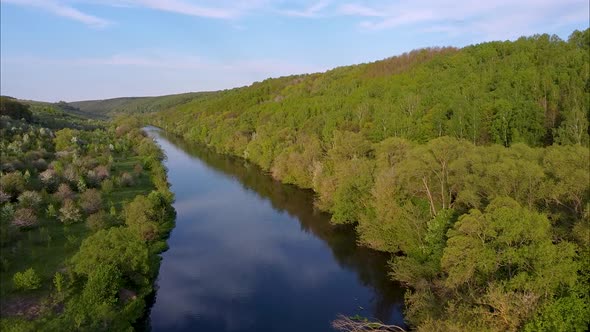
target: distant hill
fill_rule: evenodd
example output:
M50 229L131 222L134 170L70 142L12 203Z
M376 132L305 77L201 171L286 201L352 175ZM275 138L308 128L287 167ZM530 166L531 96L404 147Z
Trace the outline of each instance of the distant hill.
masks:
M142 113L147 113L161 111L190 101L200 96L215 94L212 92L192 92L187 93L171 95L148 97L127 97L99 100L78 101L65 103L59 107L70 107L72 112L89 117L96 118L108 118L117 114Z
M59 103L53 103L25 100L21 100L7 96L0 96L0 115L5 115L15 119L21 119L31 123L35 123L51 129L71 128L80 129L91 129L99 127L103 125L102 121L95 119L90 119L79 112L79 110L75 109L63 102Z

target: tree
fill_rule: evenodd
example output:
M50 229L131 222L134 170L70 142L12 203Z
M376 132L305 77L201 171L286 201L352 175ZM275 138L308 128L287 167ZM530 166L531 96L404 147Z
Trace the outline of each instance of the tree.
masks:
M58 199L58 200L62 202L66 200L72 200L75 196L75 194L69 185L65 183L61 183L58 187L57 191L54 193L54 197Z
M482 306L493 309L489 314L491 321L506 330L514 330L519 327L529 318L539 304L553 296L561 286L572 287L576 282L577 265L574 261L575 253L575 246L565 241L554 244L551 235L550 224L545 216L522 207L511 198L497 198L491 202L484 212L473 210L460 218L448 235L448 240L441 262L442 269L447 275L445 286L455 290L465 289L471 298L473 307Z
M7 193L12 197L17 197L19 193L23 192L25 187L25 182L23 177L21 173L17 171L18 172L13 172L5 174L0 175L0 186L3 192Z
M31 227L37 224L37 217L34 210L30 208L18 208L14 213L12 221L12 225L20 228Z
M78 135L77 131L73 130L69 128L65 128L60 130L55 133L55 138L53 139L55 146L56 150L59 151L67 150L74 145L73 144L77 142L76 136Z
M86 238L82 243L79 250L74 256L71 261L74 272L82 275L89 276L95 271L96 267L102 265L107 266L111 266L121 272L126 277L140 285L145 285L147 281L145 278L149 270L148 253L148 248L131 230L125 227L114 227L107 230L101 230Z
M38 208L41 203L42 203L43 199L40 194L34 191L25 191L18 197L19 203L20 206L24 208L30 208L34 210L34 209Z
M144 241L150 241L159 238L159 230L156 217L156 209L152 201L147 197L139 194L135 199L124 207L123 215L124 215L126 225Z
M60 211L59 220L63 223L67 225L79 222L82 218L81 212L74 202L74 201L70 199L66 199L63 203L62 207L58 210Z
M340 164L336 169L337 188L334 194L334 204L332 210L332 221L336 223L353 223L358 221L362 213L369 207L370 191L373 184L373 176L374 162L364 159L354 159Z
M92 214L98 212L102 207L102 200L100 192L96 189L88 189L83 192L80 196L79 204L86 214Z

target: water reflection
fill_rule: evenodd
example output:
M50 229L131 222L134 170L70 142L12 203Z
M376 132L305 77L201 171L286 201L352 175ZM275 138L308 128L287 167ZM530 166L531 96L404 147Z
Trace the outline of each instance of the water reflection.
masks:
M401 309L403 301L403 290L387 278L387 256L356 246L355 233L348 227L335 227L329 224L329 216L313 209L313 193L276 182L256 167L240 159L219 155L211 150L151 128L149 132L166 151L169 180L176 197L177 222L169 240L170 250L164 253L158 281L158 289L150 318L152 331L325 331L337 313L375 317L383 321L402 324Z

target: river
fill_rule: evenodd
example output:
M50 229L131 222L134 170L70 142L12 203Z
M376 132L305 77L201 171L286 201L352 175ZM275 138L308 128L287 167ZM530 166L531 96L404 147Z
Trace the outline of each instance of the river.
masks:
M403 288L388 279L387 256L356 245L355 231L350 227L332 226L329 222L330 216L313 208L313 192L277 182L257 167L241 159L218 154L209 149L151 127L146 130L163 149L167 157L168 178L176 198L174 206L177 213L176 226L168 240L169 250L163 253L155 298L149 316L149 324L152 331L284 331L331 331L330 323L339 313L375 318L387 323L403 325Z

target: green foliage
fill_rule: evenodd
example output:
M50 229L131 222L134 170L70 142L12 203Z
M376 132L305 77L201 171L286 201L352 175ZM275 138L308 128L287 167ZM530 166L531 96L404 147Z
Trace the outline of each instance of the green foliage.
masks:
M33 290L37 289L41 287L41 279L32 267L22 272L18 272L14 274L13 279L14 285L17 289L28 290Z
M67 150L71 148L76 147L77 139L77 131L73 130L69 128L65 128L60 130L55 133L55 137L53 140L57 151Z
M122 275L118 268L114 266L105 264L100 264L88 275L88 279L83 290L82 295L86 303L93 304L109 303L113 305L117 300L115 296L121 286L121 281Z
M530 322L524 326L524 331L528 332L539 331L552 331L559 332L580 331L587 331L590 321L590 310L588 298L588 294L574 294L568 296L559 298L552 302L548 303L540 309L536 317Z
M149 270L148 248L145 243L138 238L129 228L123 227L114 227L107 230L101 230L88 237L83 241L79 251L72 258L72 267L74 272L84 275L89 276L99 264L112 266L116 268L125 276L129 278L139 285L144 285L147 281L145 278Z

